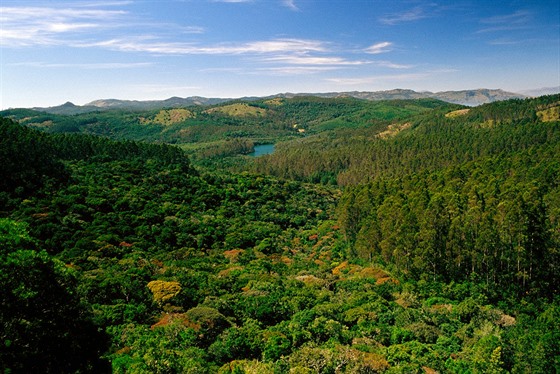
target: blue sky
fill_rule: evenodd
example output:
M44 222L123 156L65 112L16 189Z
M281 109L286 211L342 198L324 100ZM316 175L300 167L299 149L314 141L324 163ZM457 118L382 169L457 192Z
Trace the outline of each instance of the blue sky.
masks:
M96 99L111 98L140 100L195 96L220 97L264 96L284 92L375 91L397 88L434 91L482 88L501 88L513 92L560 85L560 5L558 0L535 1L463 0L439 2L408 0L90 0L82 1L0 0L0 108L60 105L68 100L81 105Z

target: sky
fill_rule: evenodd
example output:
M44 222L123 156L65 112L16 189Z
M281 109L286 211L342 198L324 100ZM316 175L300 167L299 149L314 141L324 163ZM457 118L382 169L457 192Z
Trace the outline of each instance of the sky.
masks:
M160 100L175 96L183 97L196 96L230 98L249 96L264 96L287 92L298 93L387 90L401 88L431 92L483 88L498 88L514 92L560 85L560 0L466 0L444 1L392 0L72 0L67 1L37 0L0 0L0 108L59 106L68 101L82 105L97 99Z

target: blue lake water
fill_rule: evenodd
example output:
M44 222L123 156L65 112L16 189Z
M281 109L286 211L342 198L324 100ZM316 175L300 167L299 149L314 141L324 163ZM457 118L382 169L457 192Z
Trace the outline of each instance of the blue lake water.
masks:
M256 157L264 155L271 154L274 152L274 144L262 144L260 145L255 145L254 148L254 152L247 154L250 156Z

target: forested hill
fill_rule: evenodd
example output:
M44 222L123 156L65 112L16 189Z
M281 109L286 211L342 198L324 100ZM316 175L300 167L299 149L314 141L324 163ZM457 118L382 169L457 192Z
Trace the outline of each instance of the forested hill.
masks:
M320 182L335 182L348 186L338 207L338 219L355 255L371 261L393 264L402 272L417 278L428 277L450 281L462 281L475 278L486 283L489 290L509 288L519 293L549 291L556 295L560 286L560 259L556 249L560 247L559 225L560 131L560 96L555 95L536 99L508 101L448 112L431 112L417 116L403 123L396 122L383 132L370 128L355 130L339 130L336 136L330 134L279 144L275 154L259 158L255 169L282 177Z
M331 133L322 133L317 136L277 144L276 153L259 159L255 167L256 171L293 179L352 185L387 177L397 177L426 170L438 170L485 158L498 157L506 158L524 150L552 147L558 145L559 94L533 99L504 101L480 106L475 108L454 110L448 107L442 107L402 119L394 118L389 125L346 128L337 128Z
M252 142L262 143L297 138L343 127L385 126L388 121L406 118L410 116L440 108L450 110L461 107L432 99L382 101L373 102L351 98L338 98L332 99L312 97L297 97L293 98L278 98L247 102L239 101L203 106L196 105L179 108L168 108L149 110L114 110L68 115L41 112L27 109L13 109L2 111L0 115L14 120L23 125L36 128L49 133L81 133L106 136L111 138L180 144L203 148L209 144L221 146L225 149L231 148L231 143L246 145ZM238 147L237 152L242 153L244 147Z
M559 95L510 101L468 108L431 99L375 103L353 99L295 98L253 103L241 103L145 113L119 111L70 116L18 111L3 112L21 122L0 117L0 363L2 372L229 373L545 373L560 371L560 146ZM175 146L107 138L153 139L163 134L181 134L194 145L197 138L211 145L188 150L194 157L234 141L279 140L274 154L257 158L217 153L194 166L185 151Z

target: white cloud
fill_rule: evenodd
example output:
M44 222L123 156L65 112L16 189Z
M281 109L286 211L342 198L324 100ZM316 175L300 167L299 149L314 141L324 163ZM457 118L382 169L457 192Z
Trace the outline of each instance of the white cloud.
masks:
M384 67L394 69L409 69L414 67L414 65L410 65L400 64L394 63L390 61L374 61L373 64L380 67Z
M477 33L488 33L504 31L508 31L519 30L528 28L532 18L532 13L524 10L520 10L511 14L501 15L484 18L480 20L481 25L482 24L486 26L477 31Z
M514 24L527 23L531 18L531 13L522 9L511 14L501 15L484 18L480 20L480 23L487 24Z
M295 0L282 0L283 5L288 8L294 11L298 11L300 10L295 3Z
M380 42L372 45L364 50L364 52L371 54L377 54L386 53L391 51L390 47L394 44L393 43L385 41L386 42Z
M60 33L64 33L65 32L82 30L96 28L100 25L93 23L65 23L61 22L59 23L53 23L45 25L46 32Z
M275 62L284 63L292 65L362 65L370 63L370 61L356 60L349 60L339 57L331 57L309 56L302 56L287 55L283 56L276 56L264 59L268 62Z
M94 69L118 69L141 68L153 66L155 64L148 62L124 63L115 62L99 63L57 63L35 62L23 62L19 63L13 63L8 65L15 66L35 68L61 68L65 69L72 68L93 70Z
M275 39L277 40L250 42L235 48L242 51L262 53L281 52L293 52L297 53L316 52L323 52L327 50L325 43L317 40L295 39Z
M194 54L217 55L256 54L288 53L301 54L312 52L323 52L327 50L325 44L319 41L300 39L278 39L266 41L256 41L238 44L232 43L228 43L206 46L193 43L163 42L157 41L151 36L132 39L114 39L81 45L90 47L95 46L121 51L134 52L141 52L164 55L166 54L179 55Z
M422 7L416 7L414 8L403 12L390 14L384 16L379 19L381 23L389 25L395 25L400 23L413 21L429 17Z
M11 19L19 20L33 18L91 18L104 18L119 15L126 14L127 12L120 10L84 9L78 8L60 8L34 7L26 6L24 7L0 7L0 11L2 12L2 19L5 21Z
M93 6L120 6L130 4L129 0L119 2L101 2L79 3L71 7L62 8L54 7L35 7L31 6L15 7L0 7L0 39L3 47L25 47L45 45L54 45L77 46L91 44L93 39L99 40L102 34L108 30L113 30L129 28L158 30L175 35L182 34L201 34L205 32L204 28L197 26L188 26L158 22L140 21L131 17L128 11L111 9L94 9Z
M61 35L72 33L74 35L79 32L87 32L93 29L97 30L111 27L114 20L128 13L121 10L88 9L80 8L64 8L30 7L0 7L0 22L3 26L0 30L0 39L4 47L17 46L50 45L62 43Z

